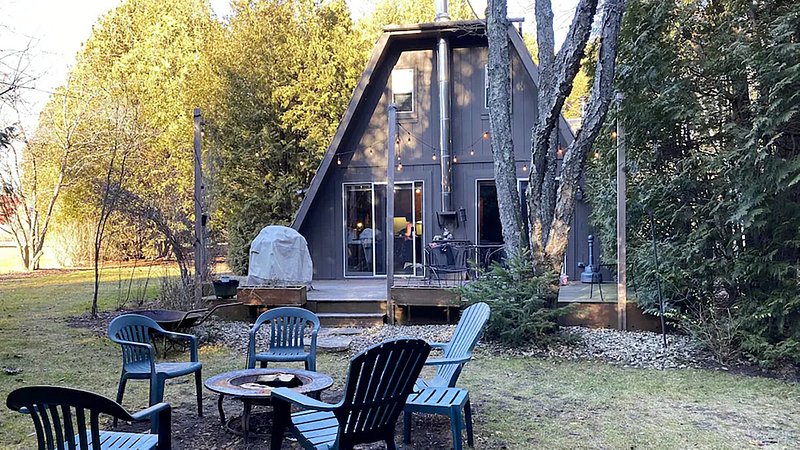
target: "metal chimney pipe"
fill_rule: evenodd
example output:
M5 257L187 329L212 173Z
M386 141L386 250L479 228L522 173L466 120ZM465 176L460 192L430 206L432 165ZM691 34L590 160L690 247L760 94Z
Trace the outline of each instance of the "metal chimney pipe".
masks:
M448 40L441 36L438 41L437 52L438 91L439 99L439 139L442 195L442 212L453 212L452 203L451 138L451 129L450 116L451 104L450 81L450 48ZM435 22L450 21L448 10L448 0L436 0L436 9Z
M435 12L436 10L434 21L437 22L443 21L447 21L451 20L449 13L448 0L436 0L435 7Z

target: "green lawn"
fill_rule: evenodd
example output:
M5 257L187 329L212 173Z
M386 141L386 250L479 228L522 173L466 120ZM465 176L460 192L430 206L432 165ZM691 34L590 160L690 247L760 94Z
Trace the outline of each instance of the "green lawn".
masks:
M621 368L598 362L569 362L550 359L491 356L480 351L464 372L460 381L470 390L475 412L477 448L627 448L743 448L761 446L769 448L800 448L800 386L793 383L700 370L646 370ZM16 278L0 277L0 367L22 368L20 375L0 375L0 399L17 387L29 384L61 384L88 389L112 397L116 390L120 360L119 348L86 329L68 327L65 318L88 311L91 295L91 271L83 271ZM33 448L32 425L29 419L4 408L0 408L0 448ZM245 357L226 348L211 345L201 350L205 376L240 367ZM173 415L193 415L191 382L167 386L167 400L176 405ZM117 303L119 278L116 269L108 269L102 286L101 309L113 309ZM146 405L146 383L130 383L124 405L132 411ZM347 363L340 355L320 355L319 370L334 374L340 381ZM217 417L212 396L205 400L207 416ZM123 279L129 276L130 269L123 269ZM138 270L137 276L144 277L145 270Z

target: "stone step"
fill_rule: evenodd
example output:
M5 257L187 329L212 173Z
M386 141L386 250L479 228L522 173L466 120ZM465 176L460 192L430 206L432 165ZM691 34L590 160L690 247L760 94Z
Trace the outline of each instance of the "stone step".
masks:
M319 318L322 326L329 327L368 327L382 325L385 321L386 314L382 313L318 313L317 315Z

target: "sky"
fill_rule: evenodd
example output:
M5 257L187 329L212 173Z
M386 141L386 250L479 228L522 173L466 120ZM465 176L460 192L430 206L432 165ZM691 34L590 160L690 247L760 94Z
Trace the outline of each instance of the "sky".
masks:
M17 50L30 47L29 70L36 78L30 89L24 92L25 109L21 118L25 127L30 130L34 128L39 113L47 101L50 92L63 83L81 45L90 37L93 25L105 13L120 4L120 0L1 0L0 5L0 51ZM577 0L552 0L555 18L556 46L563 40L572 18L572 14ZM533 30L533 13L534 0L508 0L509 17L526 17L522 29ZM377 0L347 0L355 19L369 13ZM210 0L211 7L219 18L230 14L229 0ZM486 0L471 0L474 10L482 15L486 7ZM8 110L0 109L0 119L7 119Z

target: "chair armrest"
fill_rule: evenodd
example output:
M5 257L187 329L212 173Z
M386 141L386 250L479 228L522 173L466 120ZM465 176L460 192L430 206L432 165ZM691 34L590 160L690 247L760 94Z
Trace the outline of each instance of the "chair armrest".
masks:
M471 359L471 355L459 358L443 358L429 359L425 361L425 366L436 366L454 364L463 364L467 362Z
M434 342L428 342L428 343L432 348L443 349L449 345L449 341L448 343Z
M161 335L162 334L171 338L179 340L188 340L190 343L190 356L191 362L198 362L198 350L197 337L193 335L184 333L173 332L165 331L161 331Z
M155 414L165 411L171 410L171 406L167 403L161 402L131 415L134 421L138 422L150 419Z
M288 388L276 388L271 392L272 400L279 399L298 406L308 409L323 411L334 411L341 405L337 404L330 404L319 401L305 395L296 392Z

